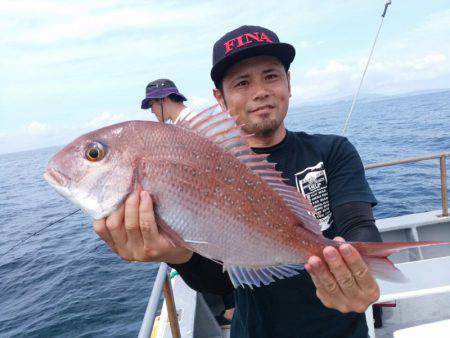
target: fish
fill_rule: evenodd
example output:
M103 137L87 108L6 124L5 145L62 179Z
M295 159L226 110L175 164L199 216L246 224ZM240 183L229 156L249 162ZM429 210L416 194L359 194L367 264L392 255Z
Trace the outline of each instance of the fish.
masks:
M235 118L214 106L205 110L189 120L183 119L173 125L147 121L127 121L102 128L80 136L61 150L50 159L44 177L56 191L76 204L95 219L106 217L116 210L132 192L140 187L150 193L154 204L155 218L159 231L175 246L184 247L221 264L235 287L247 285L252 288L270 284L278 280L296 275L302 270L309 257L314 255L323 258L323 249L327 246L338 247L343 243L323 237L314 209L309 200L294 187L286 184L281 172L275 169L275 164L267 161L267 155L254 153L248 143L249 135L245 134ZM387 257L396 252L409 248L450 243L436 242L409 242L379 243L349 242L361 255L374 275L379 278L395 281L404 281L403 275Z

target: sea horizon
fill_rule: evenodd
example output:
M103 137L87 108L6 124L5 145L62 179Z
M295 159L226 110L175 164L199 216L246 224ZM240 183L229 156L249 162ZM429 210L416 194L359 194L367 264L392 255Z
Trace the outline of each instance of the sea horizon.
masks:
M437 89L413 91L390 95L386 94L368 93L361 93L360 98L356 101L355 111L358 111L358 104L374 102L380 102L390 100L394 100L398 98L414 97L439 93L450 92L450 88L443 88L441 89ZM334 106L340 106L348 104L349 108L353 98L351 97L345 96L343 97L329 100L307 101L305 103L292 106L287 114L295 112L297 113L303 109L310 109ZM72 140L69 140L65 143L55 144L42 147L32 148L9 152L0 152L0 156L12 154L43 150L51 148L61 148Z

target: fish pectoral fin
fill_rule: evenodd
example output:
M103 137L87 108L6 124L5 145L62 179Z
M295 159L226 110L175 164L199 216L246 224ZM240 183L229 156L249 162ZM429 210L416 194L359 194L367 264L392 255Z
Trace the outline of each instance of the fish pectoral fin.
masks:
M158 226L159 233L163 236L174 246L183 247L194 252L197 252L194 247L196 245L214 245L208 242L200 240L196 240L184 239L175 231L163 220L159 216L155 215L155 219ZM205 257L219 264L224 264L218 260L211 257Z
M206 241L198 240L194 240L184 239L185 242L191 245L193 245L193 247L192 251L195 251L200 254L197 249L196 251L194 247L198 247L202 245L209 246L213 246L218 247L217 244L214 244ZM201 255L213 261L218 264L223 265L223 262L208 255L202 254Z
M158 228L160 234L166 238L173 246L177 246L186 248L187 249L193 251L193 249L191 245L187 242L163 220L158 216L155 213L155 220L157 224Z
M211 243L204 241L196 240L192 240L186 239L184 241L190 244L203 244L208 245Z
M289 264L256 268L250 267L244 267L233 265L224 265L224 271L226 270L234 287L236 288L240 286L244 287L246 283L252 290L254 285L255 286L267 285L276 281L274 278L281 279L293 276L297 274L304 269L303 265Z

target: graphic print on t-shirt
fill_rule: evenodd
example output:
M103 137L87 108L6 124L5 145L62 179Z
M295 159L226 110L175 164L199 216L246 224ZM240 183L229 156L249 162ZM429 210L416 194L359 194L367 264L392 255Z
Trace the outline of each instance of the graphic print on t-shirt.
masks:
M314 166L306 168L302 171L295 174L295 178L297 189L309 200L316 210L316 217L320 223L322 232L330 226L329 222L331 217L331 213L329 203L327 185L327 176L324 167L323 162L320 162Z

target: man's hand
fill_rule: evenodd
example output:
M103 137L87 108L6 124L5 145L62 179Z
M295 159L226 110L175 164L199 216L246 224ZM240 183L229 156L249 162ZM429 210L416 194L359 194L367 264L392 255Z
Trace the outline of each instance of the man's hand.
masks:
M187 262L192 257L192 252L184 248L179 247L175 247L163 236L158 232L158 228L156 224L152 201L148 192L139 190L132 193L118 210L106 218L94 221L93 227L98 236L102 238L112 249L116 253L122 258L129 261L162 261L170 263L179 264Z
M379 298L380 294L378 285L359 253L349 244L343 244L337 249L329 246L323 249L324 262L317 256L310 257L305 267L309 273L317 289L316 294L321 301L326 307L335 309L343 313L354 312L363 313L374 302ZM344 241L342 238L338 237L334 240Z

